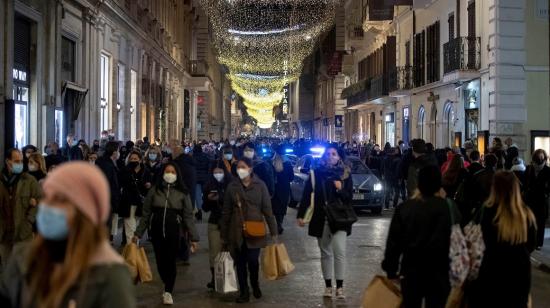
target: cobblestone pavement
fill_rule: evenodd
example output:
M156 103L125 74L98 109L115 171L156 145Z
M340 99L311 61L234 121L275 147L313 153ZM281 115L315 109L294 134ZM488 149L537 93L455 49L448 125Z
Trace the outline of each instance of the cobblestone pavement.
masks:
M369 214L361 215L360 221L354 226L353 233L348 239L347 258L348 262L347 273L348 278L345 282L347 300L327 300L322 298L324 284L320 268L320 256L315 239L307 236L306 230L295 226L295 211L290 209L285 223L286 229L280 240L285 243L291 259L297 268L290 276L276 281L260 281L264 296L261 300L252 299L251 303L242 305L234 303L234 295L223 296L207 291L206 284L210 278L207 247L206 223L198 224L202 238L200 250L191 257L190 266L178 265L178 274L174 294L175 307L344 307L359 307L363 292L374 275L382 273L380 266L383 255L386 237L391 217L391 212L384 212L381 217ZM154 275L154 282L138 286L137 291L139 307L161 307L162 284L159 279L151 246L148 242L145 245ZM550 274L534 268L532 294L535 308L550 307Z

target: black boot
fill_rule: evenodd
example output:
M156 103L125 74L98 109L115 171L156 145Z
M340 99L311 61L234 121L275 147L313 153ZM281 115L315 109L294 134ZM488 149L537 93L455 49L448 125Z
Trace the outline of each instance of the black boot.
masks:
M259 289L259 285L256 285L252 287L253 291L253 295L256 299L260 299L262 297L262 293L260 287Z
M236 300L236 303L248 303L250 300L250 296L249 289L247 288L241 291L239 296Z
M211 273L212 277L210 282L207 284L207 288L210 289L214 290L215 288L215 277L214 268L210 268Z
M250 281L252 288L253 292L253 296L257 299L261 298L262 297L262 293L259 286L259 266L257 269L256 266L251 266L250 271Z

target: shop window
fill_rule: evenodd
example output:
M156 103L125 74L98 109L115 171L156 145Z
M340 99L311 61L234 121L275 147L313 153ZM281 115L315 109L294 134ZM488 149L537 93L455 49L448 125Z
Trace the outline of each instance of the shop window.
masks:
M418 122L417 124L418 138L423 139L425 139L424 133L425 121L425 110L424 106L422 106L419 108L418 115Z
M391 146L395 146L395 128L394 113L389 113L385 115L385 134L386 136L385 141L390 143Z
M61 70L61 76L62 80L67 81L75 82L75 52L76 48L75 47L75 42L63 36L61 44L61 63L62 61Z
M550 153L550 131L546 130L534 130L532 131L531 132L531 152L533 153L536 149L541 149L545 150L547 154Z

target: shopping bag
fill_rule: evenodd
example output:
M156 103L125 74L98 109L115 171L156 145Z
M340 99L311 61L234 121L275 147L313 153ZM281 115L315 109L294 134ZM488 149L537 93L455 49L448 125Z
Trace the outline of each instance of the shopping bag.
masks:
M129 269L131 276L134 281L137 279L138 275L138 246L134 243L129 243L123 248L122 255Z
M278 278L277 257L276 252L277 254L276 245L269 245L263 250L262 261L262 269L264 276L267 280L275 280Z
M400 308L402 301L401 292L388 278L383 276L377 275L373 279L365 291L363 298L362 304L361 308Z
M217 256L215 260L215 290L216 292L224 294L238 291L237 280L233 260L229 252L225 251L221 251Z
M277 270L278 278L282 278L280 277L290 274L295 268L295 267L290 260L285 245L281 243L275 245L276 254L277 266Z
M149 282L153 280L153 275L146 255L145 250L142 246L138 249L137 262L138 278L141 283Z
M465 308L466 306L464 298L464 291L463 287L459 286L457 287L453 287L450 292L447 300L445 308Z

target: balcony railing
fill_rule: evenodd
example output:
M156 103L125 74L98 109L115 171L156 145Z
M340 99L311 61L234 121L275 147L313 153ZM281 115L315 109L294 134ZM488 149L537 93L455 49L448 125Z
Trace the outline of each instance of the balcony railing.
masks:
M403 90L408 90L413 88L413 66L403 66L401 67L397 67L393 70L390 71L388 79L389 92Z
M480 54L480 37L458 37L448 42L443 45L444 51L444 74L459 70L478 70L480 67L481 52Z
M208 69L208 65L206 61L204 60L192 60L190 61L189 62L189 71L191 76L198 77L203 77L207 75Z
M371 78L361 80L354 84L349 86L342 91L342 99L347 99L348 105L349 106L361 103L379 98L388 95L388 75L378 75L378 76Z
M388 80L387 75L378 75L372 79L371 84L370 95L368 95L369 99L369 100L376 99L388 94Z
M364 35L364 31L362 27L358 26L350 30L349 31L349 38L353 40L359 40L363 39Z

